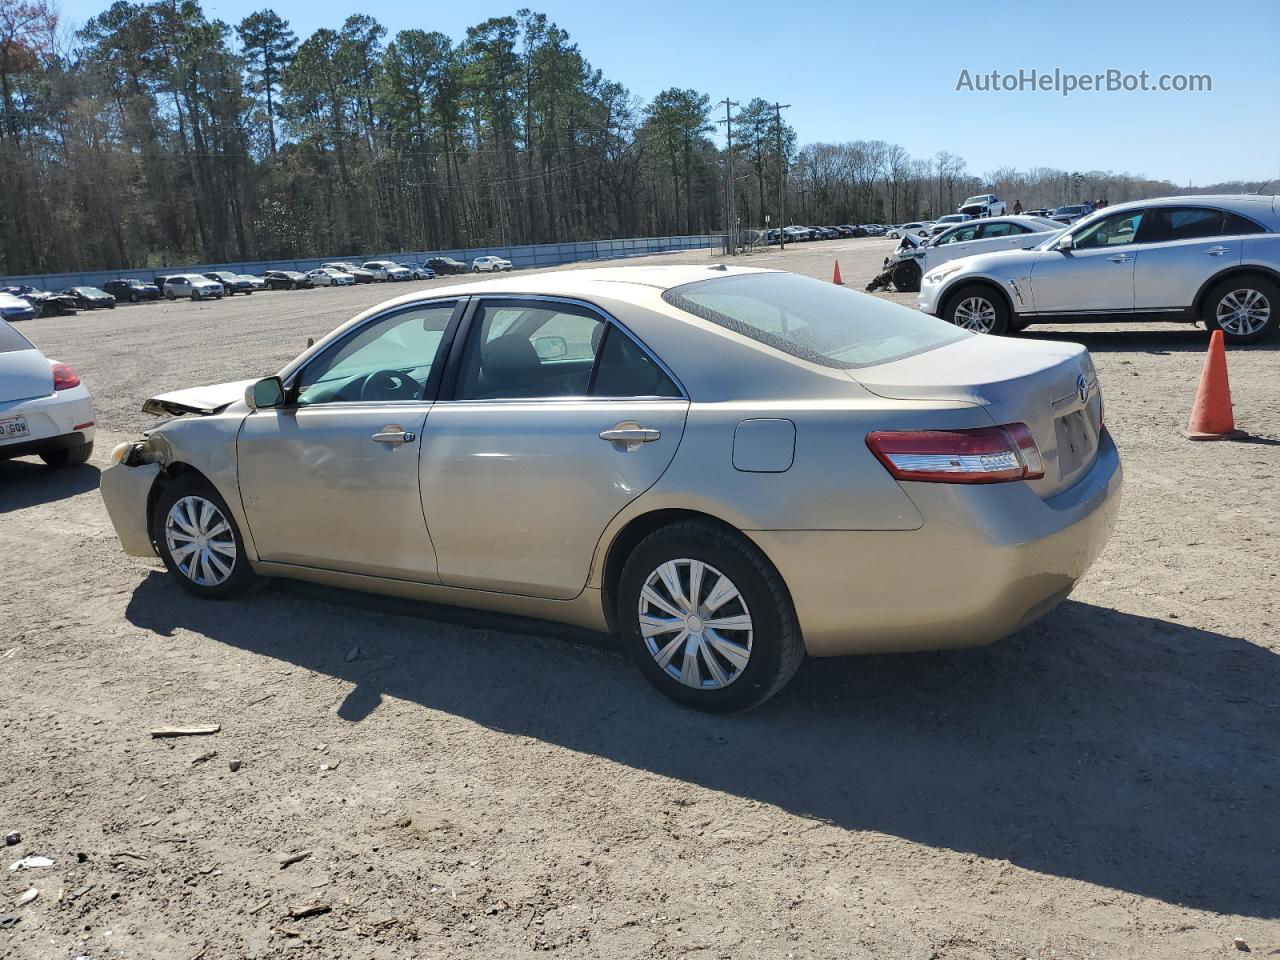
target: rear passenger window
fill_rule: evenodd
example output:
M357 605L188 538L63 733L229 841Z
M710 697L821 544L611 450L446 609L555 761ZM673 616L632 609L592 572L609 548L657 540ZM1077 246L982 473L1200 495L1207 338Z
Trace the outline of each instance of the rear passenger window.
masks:
M629 336L611 325L604 335L590 392L593 397L680 397L681 393L669 376Z
M1223 215L1221 211L1203 208L1156 208L1148 211L1141 242L1146 243L1167 242L1198 239L1216 236L1221 232Z
M1225 212L1222 233L1226 235L1241 235L1262 233L1266 232L1261 226L1245 217L1231 212Z

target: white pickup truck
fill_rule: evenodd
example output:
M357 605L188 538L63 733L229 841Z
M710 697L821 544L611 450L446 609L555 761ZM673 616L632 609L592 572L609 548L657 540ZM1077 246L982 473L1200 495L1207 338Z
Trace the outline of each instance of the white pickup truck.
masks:
M984 218L996 216L1004 216L1006 212L1006 204L993 194L985 194L967 198L959 207L957 212L970 215L975 218Z

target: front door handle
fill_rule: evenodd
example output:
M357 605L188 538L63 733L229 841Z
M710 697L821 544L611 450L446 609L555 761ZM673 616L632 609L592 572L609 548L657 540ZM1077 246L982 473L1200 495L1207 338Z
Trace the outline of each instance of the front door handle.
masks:
M1130 259L1129 255L1123 254L1117 254L1107 258L1112 262L1121 263L1126 262Z
M371 439L375 442L396 445L412 442L416 439L416 433L405 431L397 425L387 425L380 431L372 435Z
M641 444L657 441L662 437L658 429L644 427L634 422L624 422L616 425L612 428L603 431L598 435L602 439L618 445L625 449L633 449Z
M1215 246L1205 250L1204 253L1211 256L1221 256L1231 251L1230 248L1223 246Z

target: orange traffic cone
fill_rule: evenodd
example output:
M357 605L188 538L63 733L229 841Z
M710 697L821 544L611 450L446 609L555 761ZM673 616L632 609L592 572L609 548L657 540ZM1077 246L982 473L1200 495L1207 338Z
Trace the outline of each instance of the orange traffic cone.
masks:
M1193 440L1223 440L1238 439L1247 435L1242 431L1235 429L1229 386L1223 334L1221 330L1215 330L1212 334L1199 385L1192 409L1188 426L1183 432L1186 437Z
M833 280L833 284L842 285L843 281L842 281L838 258L835 262Z

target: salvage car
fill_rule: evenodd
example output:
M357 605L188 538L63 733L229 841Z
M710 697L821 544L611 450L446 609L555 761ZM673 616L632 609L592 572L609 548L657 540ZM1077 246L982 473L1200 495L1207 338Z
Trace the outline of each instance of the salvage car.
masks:
M899 239L906 235L927 235L932 225L932 222L910 222L893 228L889 231L888 236L893 239Z
M6 293L25 301L35 308L38 317L75 315L80 308L78 300L71 296L37 289L28 285L18 285L0 288L0 292Z
M119 301L127 301L131 303L136 303L146 300L158 300L161 296L161 291L158 285L133 278L122 278L114 280L106 281L103 285L103 289L115 297Z
M279 270L269 270L263 276L268 289L273 290L286 290L309 289L314 286L306 274L297 271Z
M941 233L945 230L957 224L973 219L969 214L950 214L940 217L929 226L928 231L928 235L935 236Z
M33 304L26 300L9 293L0 291L0 320L11 321L19 321L33 319L38 316L39 311Z
M220 299L225 295L222 283L199 274L176 274L163 278L162 289L165 297L170 300L182 297L188 297L194 301L210 298Z
M928 238L904 237L895 253L884 260L884 270L865 288L870 292L891 285L900 292L915 292L919 290L922 276L944 262L995 250L1031 247L1064 229L1063 225L1049 219L1018 216L975 220L955 225L936 236Z
M80 309L84 310L101 308L112 309L116 306L116 298L100 288L82 285L70 287L62 291L63 295L72 298Z
M37 455L49 466L55 468L84 463L92 456L96 416L89 393L74 370L65 364L46 358L30 341L4 320L0 318L0 460Z
M1040 321L1048 322L1128 319L1203 322L1210 330L1221 329L1229 344L1255 344L1274 334L1280 321L1280 198L1266 195L1169 197L1110 206L1075 223L1029 249L980 254L944 264L925 273L917 302L921 310L978 333L1004 334Z
M468 266L463 262L451 257L442 256L429 258L425 261L425 265L441 275L468 273Z
M202 275L206 278L221 284L227 296L233 296L237 293L242 293L248 295L252 294L254 290L253 279L235 274L229 271L211 271Z
M958 213L966 214L974 218L981 218L1003 216L1006 212L1006 204L993 194L984 194L967 198L958 208Z
M1075 204L1058 207L1050 214L1051 218L1065 224L1070 224L1094 212L1093 204Z
M272 375L153 396L143 409L174 418L115 448L100 481L103 500L126 553L159 557L182 589L208 600L242 596L261 578L277 576L525 615L618 632L645 676L664 694L699 709L723 711L758 705L788 682L806 653L815 656L960 647L989 643L1041 617L1065 598L1107 541L1119 501L1121 463L1102 421L1102 400L1088 352L1080 345L982 338L893 303L791 273L739 267L676 265L549 272L422 290L364 311ZM981 575L957 576L957 562Z
M425 263L421 264L402 264L405 268L409 270L414 280L434 279L437 276L435 270Z
M373 283L376 278L373 272L353 263L343 262L322 263L321 268L337 270L352 276L356 283Z

